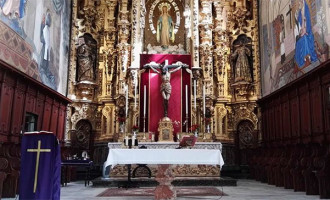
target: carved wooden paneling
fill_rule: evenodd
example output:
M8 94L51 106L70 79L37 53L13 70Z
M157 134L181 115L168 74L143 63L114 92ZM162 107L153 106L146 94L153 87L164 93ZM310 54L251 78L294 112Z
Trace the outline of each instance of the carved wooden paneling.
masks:
M268 114L267 109L266 109L262 107L261 109L263 114L262 114L261 118L262 116L262 123L261 121L262 129L262 137L263 141L268 141L267 126L268 128L268 117L267 119Z
M330 87L330 83L329 83L323 86L323 98L324 104L323 104L325 108L324 111L324 117L326 138L327 142L329 142L330 144L330 93L329 89Z
M310 137L311 135L311 126L310 109L309 94L310 93L306 92L300 95L300 115L300 122L301 130L300 128L301 137L306 139L306 137Z
M14 94L14 90L13 86L8 85L5 81L3 84L1 97L0 114L0 134L7 135L9 134L10 130L11 118L12 110L12 106Z
M275 120L275 135L276 133L275 137L276 141L278 141L282 140L283 135L282 126L281 108L280 100L281 99L277 99L276 101L275 114L275 119L279 119L280 120Z
M262 117L263 142L266 144L277 144L284 145L308 143L319 143L330 142L330 60L316 69L279 90L272 94L260 100L259 103L262 109ZM276 136L274 139L272 129L276 131ZM280 98L280 107L278 101Z
M45 95L38 94L37 101L34 111L34 113L38 115L38 119L37 130L41 130L42 126L43 119L44 107L45 99Z
M64 138L64 131L66 115L66 109L65 105L60 105L59 113L58 117L57 130L57 136L59 140L63 140Z
M283 140L285 141L291 137L291 129L290 112L290 107L288 95L286 92L282 97L282 108L281 106L282 114L282 121L283 127L282 125L283 136Z
M275 140L274 139L275 128L274 130L275 125L274 120L270 120L273 119L274 119L274 110L273 103L272 101L271 106L269 109L268 118L269 124L270 126L268 130L270 136L269 139L271 141Z
M50 131L57 135L58 118L59 108L59 103L55 101L54 102L52 106L52 111L50 125Z
M22 128L24 112L25 93L26 92L19 89L17 87L14 96L13 107L12 109L16 111L12 113L12 118L11 123L12 121L11 128L11 133L14 135L18 136Z
M42 130L49 130L51 117L52 107L52 105L51 100L50 100L46 98L45 104L44 107L43 119L42 126Z
M299 101L298 97L293 97L295 98L290 99L290 110L291 128L291 138L295 138L299 137L300 127L299 114L300 116L299 107Z
M312 132L313 138L323 134L324 129L323 128L323 113L322 98L321 87L319 79L315 79L314 81L310 82L310 98L311 112Z
M36 97L31 94L27 93L26 100L25 108L26 112L31 112L31 114L34 110L36 103Z

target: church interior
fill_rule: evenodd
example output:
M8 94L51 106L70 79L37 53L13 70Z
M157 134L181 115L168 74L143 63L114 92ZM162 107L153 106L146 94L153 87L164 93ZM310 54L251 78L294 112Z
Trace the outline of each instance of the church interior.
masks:
M1 0L0 5L0 198L13 198L20 193L25 141L29 134L46 133L56 137L60 149L61 183L70 184L78 180L86 180L86 165L88 169L88 183L106 185L115 184L113 180L139 178L155 179L163 171L170 170L173 177L192 180L196 186L203 180L211 179L220 184L224 177L231 177L230 180L251 179L295 192L303 192L300 196L315 195L319 198L330 198L330 69L329 53L330 37L330 2L326 0L133 0ZM177 152L196 152L196 154L183 154L178 163L165 169L166 164L160 155L167 154L165 149ZM130 156L136 163L116 163L114 159L122 150L145 152L138 157ZM220 153L216 160L209 156L200 165L195 157L205 150ZM38 164L43 155L39 144L37 156ZM157 163L148 165L148 154ZM180 157L181 153L175 153L173 157ZM208 158L211 164L206 164Z

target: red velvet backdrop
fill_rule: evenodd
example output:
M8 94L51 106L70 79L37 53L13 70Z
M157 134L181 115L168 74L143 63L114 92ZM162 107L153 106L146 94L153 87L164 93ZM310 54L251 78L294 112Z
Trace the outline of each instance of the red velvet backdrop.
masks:
M164 116L163 98L160 92L161 80L161 76L153 71L149 69L141 74L140 93L140 131L143 131L144 97L144 85L146 85L146 131L154 132L158 132L158 123ZM174 133L181 132L185 132L186 128L190 127L191 111L190 106L190 94L191 88L190 79L190 75L185 69L177 71L171 74L171 82L172 90L171 95L169 100L168 113L168 117L173 121L180 121L179 127L174 124ZM167 59L169 64L171 64L180 61L183 63L188 64L191 69L191 55L179 55L157 54L142 54L140 61L140 68L143 68L144 65L153 61L157 63L163 63ZM183 127L183 124L186 119L186 93L185 89L187 84L188 86L188 122Z

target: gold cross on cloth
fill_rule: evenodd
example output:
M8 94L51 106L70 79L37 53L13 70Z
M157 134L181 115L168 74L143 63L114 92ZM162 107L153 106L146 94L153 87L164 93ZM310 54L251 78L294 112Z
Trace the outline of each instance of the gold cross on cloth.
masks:
M38 149L27 149L27 152L35 152L37 153L36 164L35 171L34 186L33 193L37 192L36 191L37 183L38 173L39 163L40 153L43 152L51 152L51 149L41 149L41 140L38 140Z

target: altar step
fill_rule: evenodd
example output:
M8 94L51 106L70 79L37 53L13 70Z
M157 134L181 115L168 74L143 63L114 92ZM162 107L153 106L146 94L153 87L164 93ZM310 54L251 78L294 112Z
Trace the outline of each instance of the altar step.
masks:
M220 177L222 178L214 177L176 177L171 183L175 186L237 186L237 180L229 177ZM106 178L100 177L93 180L92 179L93 187L124 187L128 186L135 187L133 186L146 187L154 187L158 185L157 181L152 177L152 178L141 177L139 178L132 178L132 183L130 186L128 183L127 178L122 177L118 178L117 177L113 178Z

